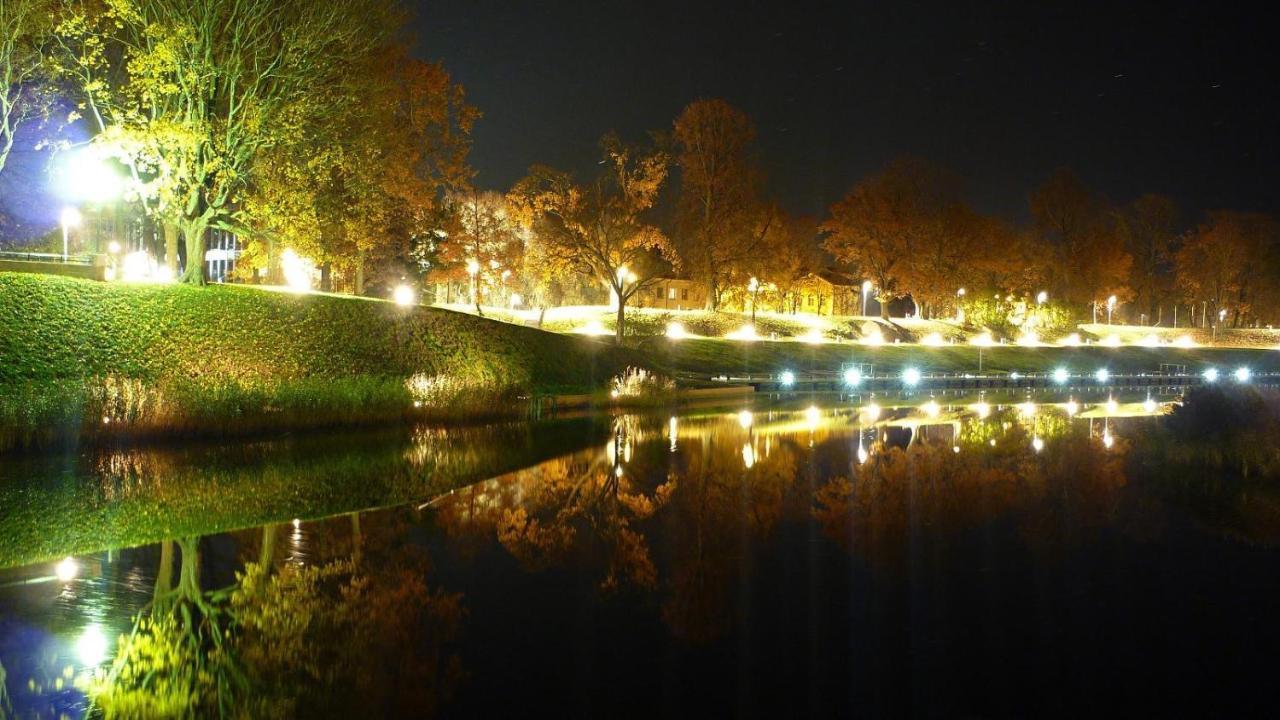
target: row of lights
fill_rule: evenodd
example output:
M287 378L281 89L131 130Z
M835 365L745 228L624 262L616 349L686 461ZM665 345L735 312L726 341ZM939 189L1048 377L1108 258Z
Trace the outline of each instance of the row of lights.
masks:
M911 387L918 386L923 378L921 371L914 367L908 367L903 371L901 378L904 385ZM864 379L860 370L855 368L848 368L843 375L844 384L850 387L859 387ZM1066 384L1072 377L1069 370L1063 366L1053 370L1052 377L1054 382L1060 385ZM1250 368L1242 366L1233 371L1233 376L1237 382L1246 383L1252 378ZM778 377L779 383L785 387L793 386L797 378L792 370L783 370ZM1206 382L1216 382L1220 376L1218 369L1211 367L1204 370L1201 375ZM1098 383L1107 383L1111 377L1108 368L1100 368L1093 374ZM1009 376L1016 380L1020 375L1014 371Z

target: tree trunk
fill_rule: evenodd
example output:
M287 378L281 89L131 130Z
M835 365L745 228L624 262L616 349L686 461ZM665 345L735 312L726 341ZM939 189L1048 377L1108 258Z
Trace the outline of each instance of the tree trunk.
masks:
M162 226L164 241L164 254L165 266L169 273L170 278L178 278L179 264L179 228L173 223L165 222Z
M200 580L199 536L180 538L176 541L181 551L181 563L178 587L180 595L189 599L194 599L199 597L201 593Z
M275 549L278 532L276 524L270 524L262 526L262 538L258 562L263 568L265 572L270 572L274 563Z
M537 323L537 327L542 330L545 314L547 309L545 305L540 307Z
M620 292L618 295L618 302L616 323L615 344L621 346L623 342L625 317L625 300Z
M352 560L357 565L361 563L363 548L363 537L360 519L360 514L358 511L351 514L352 548Z
M355 295L360 296L364 294L364 252L362 249L357 251L355 274Z
M170 539L161 541L161 556L155 582L153 597L158 600L162 598L172 590L172 574L174 541Z
M184 224L183 231L186 249L186 266L181 278L182 282L194 285L205 285L204 268L204 262L207 224L201 221L192 221Z
M714 311L716 308L716 284L714 278L710 278L707 282L706 295L706 299L703 308L709 311Z
M887 299L879 296L876 299L879 306L880 313L880 317L885 320L889 319L889 304Z

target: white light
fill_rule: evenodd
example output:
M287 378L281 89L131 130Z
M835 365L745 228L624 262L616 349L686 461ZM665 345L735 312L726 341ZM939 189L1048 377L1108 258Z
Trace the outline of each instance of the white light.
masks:
M941 346L945 344L945 340L940 333L935 332L927 335L921 339L920 344L928 346Z
M905 370L903 374L903 382L909 386L917 386L921 380L921 374L918 369L911 367Z
M1013 380L1017 380L1021 377L1020 373L1016 371L1013 371L1009 373L1009 378Z
M680 322L671 322L667 324L665 333L667 338L674 339L683 339L688 336L684 327Z
M415 294L412 288L405 284L399 284L394 288L393 295L393 299L396 304L400 306L410 306L415 304L416 299Z
M812 328L804 334L798 337L801 341L811 344L820 344L824 342L824 337L821 331L816 328Z
M75 647L78 658L85 666L94 667L99 665L105 660L108 646L107 639L100 628L96 625L91 625L84 630L76 642Z
M921 405L921 409L928 417L935 418L940 414L940 407L936 401L931 400Z
M480 266L477 260L473 259L468 259L466 263L466 269L469 274L474 276L479 272Z
M795 374L791 371L787 370L779 374L779 381L783 386L788 387L794 384L795 380Z
M956 445L954 445L952 449L953 449L953 453L959 454L960 450L960 446Z
M59 581L65 583L69 582L78 576L79 570L79 563L73 558L69 556L59 562L55 567L55 575Z
M1211 383L1216 382L1219 376L1219 371L1215 368L1210 367L1203 371L1202 375L1205 381Z
M1114 398L1109 398L1104 406L1106 411L1110 414L1114 414L1118 411L1119 407L1118 402L1113 399Z
M79 226L82 220L81 214L76 208L67 206L62 209L60 216L60 222L63 228L68 228Z
M300 256L292 249L286 249L281 255L281 269L287 285L295 292L304 293L311 289L312 275L312 263Z
M1122 344L1120 339L1116 334L1111 334L1102 340L1101 344L1107 347L1118 347Z
M609 332L598 319L589 322L585 325L578 328L576 332L583 334L597 336L610 334Z
M746 429L750 428L753 424L753 414L748 410L743 410L738 413L737 418L739 424L741 428Z
M1072 333L1062 339L1060 344L1069 347L1077 347L1081 345L1081 339L1078 333Z
M815 406L810 405L805 412L806 423L812 428L817 425L821 417L819 409Z
M120 270L122 280L134 282L146 280L152 277L157 269L155 261L147 252L140 250L125 255L121 260Z
M1154 334L1149 334L1139 340L1137 344L1143 347L1159 347L1161 344L1160 338Z
M108 243L108 252L113 255L119 254L122 248L118 241L113 240Z
M863 412L869 421L874 422L880 417L881 411L881 407L873 401L863 408Z
M857 453L857 457L859 464L865 464L869 458L869 454L867 450L863 447L859 446Z
M102 158L101 147L88 147L67 157L61 170L66 199L96 204L110 201L120 196L123 190L123 181Z
M1038 436L1033 438L1032 443L1032 447L1037 453L1043 450L1044 446L1044 441Z
M1079 410L1079 405L1074 399L1070 399L1065 405L1065 409L1069 417L1070 416L1074 416Z
M995 341L990 333L982 333L970 339L970 343L976 346L987 347L994 345Z
M884 344L884 338L882 333L877 329L862 338L861 342L867 345L878 346Z
M1107 383L1110 377L1109 372L1106 368L1101 368L1096 371L1095 376L1096 380L1100 383Z
M870 280L865 280L862 284L862 291L864 294L869 292L873 286Z
M1048 297L1048 293L1045 291L1040 291L1037 296L1037 301L1039 304L1043 304L1047 301Z
M1040 345L1038 334L1033 331L1027 331L1019 336L1017 342L1020 346L1033 347Z
M1102 441L1104 446L1107 448L1111 448L1114 444L1114 440L1112 436L1108 430L1104 430Z
M523 299L521 295L517 293L512 293L509 298L509 306L512 308L516 308L523 304Z
M1036 412L1037 407L1035 403L1029 400L1019 405L1019 409L1022 414L1026 416L1033 416Z
M846 385L852 386L856 386L860 385L862 378L860 370L856 368L850 368L845 370L843 378Z
M1115 295L1111 295L1107 301L1108 308L1113 309L1117 302L1117 298Z
M741 452L745 469L750 469L754 466L755 460L755 455L754 450L750 443L744 443Z
M1158 404L1152 398L1148 397L1143 404L1144 410L1148 413L1154 413L1158 408Z
M1069 371L1063 367L1058 367L1053 372L1053 380L1058 384L1065 384L1069 379Z
M979 401L978 403L974 403L971 408L979 419L986 419L990 414L991 410L990 405L983 401Z
M747 324L740 328L726 335L726 338L731 339L750 342L758 340L759 338L753 325Z
M1248 382L1250 378L1250 370L1246 367L1241 367L1234 371L1234 376L1237 382L1242 383Z
M1182 335L1173 342L1174 345L1180 348L1192 348L1196 347L1196 344L1189 335Z

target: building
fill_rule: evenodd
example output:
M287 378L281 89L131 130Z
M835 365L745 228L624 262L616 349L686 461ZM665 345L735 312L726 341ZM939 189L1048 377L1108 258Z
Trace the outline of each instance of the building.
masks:
M705 283L685 279L669 278L657 278L649 285L641 289L632 297L631 304L636 307L675 310L699 310L705 308L707 303L707 289Z
M861 282L848 274L829 268L808 275L797 283L795 295L798 306L793 311L810 313L818 315L861 315L860 295L861 291Z

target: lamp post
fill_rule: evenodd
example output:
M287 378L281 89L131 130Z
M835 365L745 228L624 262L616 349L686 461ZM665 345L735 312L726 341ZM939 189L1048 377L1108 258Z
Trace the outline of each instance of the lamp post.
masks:
M68 206L63 209L60 216L60 221L62 232L63 246L62 259L65 264L68 260L68 250L69 228L79 226L82 220L81 214L76 208Z
M1107 307L1108 313L1107 317L1108 321L1108 325L1112 325L1112 313L1117 302L1117 298L1115 295L1111 295L1107 301Z
M962 301L966 293L966 289L963 287L959 287L956 293L957 298L956 315L956 322L963 322L964 318L962 305Z
M750 295L751 303L751 317L753 324L756 317L756 300L759 287L759 283L757 278L753 276L750 279L747 288Z
M1037 303L1041 305L1046 304L1048 297L1048 292L1043 290L1038 293L1037 298Z
M867 302L867 297L872 285L871 280L865 280L862 284L862 315L866 316L867 312L866 308Z

